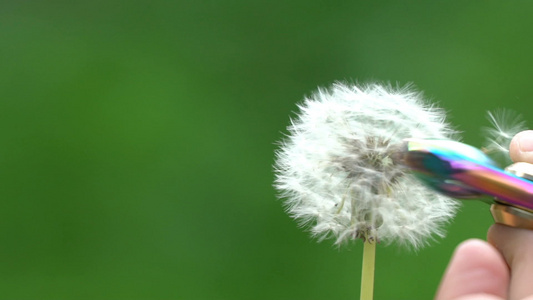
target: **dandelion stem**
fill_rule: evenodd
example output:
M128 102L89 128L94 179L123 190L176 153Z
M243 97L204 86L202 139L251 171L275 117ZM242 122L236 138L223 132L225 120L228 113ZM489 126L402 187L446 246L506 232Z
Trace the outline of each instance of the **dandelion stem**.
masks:
M360 300L372 300L373 298L374 281L375 261L376 242L368 239L364 242L363 257L362 268L361 289Z

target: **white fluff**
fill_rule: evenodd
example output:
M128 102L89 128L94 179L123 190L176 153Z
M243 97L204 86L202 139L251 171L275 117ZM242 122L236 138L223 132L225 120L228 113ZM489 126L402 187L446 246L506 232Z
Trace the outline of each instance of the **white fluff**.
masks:
M335 244L358 238L411 245L415 248L422 246L434 235L443 236L442 226L453 216L457 207L457 202L432 191L417 180L401 166L395 163L393 156L404 138L427 138L452 139L455 133L445 121L445 112L423 101L420 94L409 88L395 89L374 84L358 87L337 83L329 89L320 89L299 106L300 111L289 127L289 134L277 152L275 185L284 199L288 213L302 224L309 227L312 234L320 239L335 237Z
M518 133L527 129L526 124L521 115L516 112L509 110L500 109L493 112L487 112L487 119L491 122L491 127L487 127L483 128L483 134L485 138L485 144L483 148L486 153L493 156L498 155L507 163L511 162L509 155L509 148L512 138Z

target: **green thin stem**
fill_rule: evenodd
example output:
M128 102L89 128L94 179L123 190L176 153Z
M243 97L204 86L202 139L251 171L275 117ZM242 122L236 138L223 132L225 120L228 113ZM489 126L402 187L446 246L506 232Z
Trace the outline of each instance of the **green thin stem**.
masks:
M364 244L363 255L362 270L361 285L361 289L360 300L373 300L374 281L375 261L376 242L367 238Z

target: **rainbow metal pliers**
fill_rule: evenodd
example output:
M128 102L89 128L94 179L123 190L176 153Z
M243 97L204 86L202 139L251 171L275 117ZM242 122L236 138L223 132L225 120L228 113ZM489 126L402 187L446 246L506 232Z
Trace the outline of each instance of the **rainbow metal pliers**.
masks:
M463 199L478 199L491 204L491 212L496 222L515 227L533 229L533 165L525 163L515 163L504 170L499 168L494 161L477 148L456 141L431 139L406 139L404 148L399 158L401 163L411 169L419 179L435 190L451 197Z

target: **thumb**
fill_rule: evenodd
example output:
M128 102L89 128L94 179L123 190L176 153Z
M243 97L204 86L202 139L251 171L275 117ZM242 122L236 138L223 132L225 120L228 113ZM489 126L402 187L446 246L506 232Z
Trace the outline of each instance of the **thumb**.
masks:
M509 299L522 299L527 297L533 295L533 242L533 230L514 228L499 224L494 224L489 230L488 237L488 241L496 247L501 252L511 271L511 279L509 290Z
M513 138L509 146L510 155L511 159L515 162L522 162L533 163L533 130L527 130L519 133Z
M435 300L468 300L481 299L485 300L506 299L509 280L508 269L502 257L494 248L484 241L478 240L468 240L459 245L456 250L445 273L436 296Z

